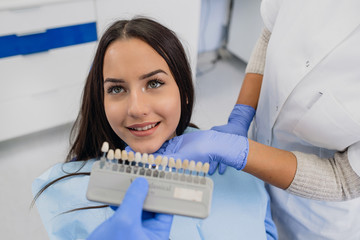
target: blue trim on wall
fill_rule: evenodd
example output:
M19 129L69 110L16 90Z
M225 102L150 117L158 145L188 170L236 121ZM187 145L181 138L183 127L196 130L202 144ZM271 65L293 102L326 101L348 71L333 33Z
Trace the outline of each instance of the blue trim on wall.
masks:
M45 32L21 36L14 35L0 36L0 58L9 57L19 55L26 55L41 52L47 51L51 49L59 48L69 46L90 42L97 41L97 37L96 22L92 22L90 23L82 24L56 28L46 30Z

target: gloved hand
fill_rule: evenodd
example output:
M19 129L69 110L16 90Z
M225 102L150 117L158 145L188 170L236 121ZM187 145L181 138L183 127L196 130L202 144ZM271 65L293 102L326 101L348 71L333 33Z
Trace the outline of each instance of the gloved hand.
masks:
M140 177L135 179L129 188L124 198L122 203L113 216L108 219L95 229L93 233L86 239L91 240L118 240L122 239L141 240L168 240L172 223L173 215L153 213L141 210L148 191L148 181L144 178Z
M247 134L251 123L255 114L255 110L253 107L246 105L240 104L236 104L233 109L228 119L228 123L224 125L214 127L210 130L214 130L219 132L235 134L247 137Z
M215 171L218 163L222 163L228 166L234 167L238 170L242 170L246 165L249 148L248 138L232 134L224 133L211 130L206 130L204 131L196 131L172 138L168 143L162 154L171 157L196 161L209 162L210 165L209 174L213 174Z
M215 126L210 130L214 130L219 132L235 134L247 137L248 130L250 126L252 120L255 114L255 109L252 107L248 105L238 104L236 104L233 109L228 119L228 123L224 125L219 126ZM218 170L220 174L224 173L226 169L226 165L222 164L224 163L219 163Z

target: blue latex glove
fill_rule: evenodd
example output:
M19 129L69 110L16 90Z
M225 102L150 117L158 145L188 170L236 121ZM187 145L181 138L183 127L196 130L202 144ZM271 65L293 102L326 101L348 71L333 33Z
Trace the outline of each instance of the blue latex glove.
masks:
M236 104L233 109L228 119L228 123L224 125L219 126L215 126L210 130L214 130L219 132L235 134L247 137L248 130L255 114L255 110L253 107L246 105L240 104ZM218 170L220 175L224 173L226 169L226 165L222 164L224 163L219 163Z
M228 123L224 125L214 127L210 130L214 130L219 132L228 133L234 134L247 137L247 134L251 123L255 114L255 110L253 107L246 105L240 104L236 104L233 109L228 119Z
M206 130L204 131L196 131L172 138L168 143L162 154L171 157L198 161L209 162L210 165L209 174L213 174L215 172L218 162L235 168L238 170L242 170L246 165L249 148L248 138L232 134L224 133L211 130Z
M139 177L134 180L127 191L122 203L113 216L108 219L95 229L93 233L86 239L91 240L118 240L122 239L141 240L168 240L172 223L173 215L153 213L141 210L149 188L147 180L143 177Z

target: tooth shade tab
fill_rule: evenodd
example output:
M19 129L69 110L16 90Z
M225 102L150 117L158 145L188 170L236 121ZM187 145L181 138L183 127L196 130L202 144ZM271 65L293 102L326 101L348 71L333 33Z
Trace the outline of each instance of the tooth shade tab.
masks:
M150 154L148 158L148 161L149 165L153 165L155 161L154 156L153 154Z
M169 168L174 168L175 166L175 159L171 157L169 160L169 166L168 164Z
M168 164L168 156L167 158L166 156L162 158L161 164L163 171L165 169Z
M175 164L175 168L179 171L180 170L182 166L182 162L181 159L177 159Z
M114 158L118 160L121 159L121 150L120 149L116 149L115 151Z
M135 162L137 163L141 162L141 153L140 152L136 152L135 155Z
M130 151L129 153L128 151L128 160L130 163L135 160L134 152Z
M105 141L105 143L104 141L102 145L101 152L103 152L104 153L109 151L109 143Z
M126 150L122 150L121 159L125 161L126 160L128 160L128 155Z
M155 158L155 163L158 167L160 164L161 166L162 158L160 155Z
M114 150L112 149L110 149L107 154L107 159L109 160L113 160L114 158Z
M190 171L194 171L195 169L195 161L193 160L191 160L189 164L189 169Z
M209 170L210 165L208 164L210 163L204 163L202 168L202 172L205 174L207 174Z
M182 168L185 170L188 169L189 164L189 160L185 159L182 164Z
M148 164L148 155L149 154L145 153L142 155L141 162L145 165L147 162Z
M196 167L195 168L197 172L200 172L202 169L202 165L203 167L202 161L201 163L200 161L196 163Z

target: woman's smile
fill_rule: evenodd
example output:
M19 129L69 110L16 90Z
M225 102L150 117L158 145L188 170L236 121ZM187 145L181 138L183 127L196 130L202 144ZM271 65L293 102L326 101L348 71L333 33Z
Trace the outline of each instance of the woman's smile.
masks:
M156 122L150 123L146 122L148 123L136 124L134 124L130 126L127 127L132 134L137 137L141 137L148 136L152 134L157 130L160 123L161 122Z

